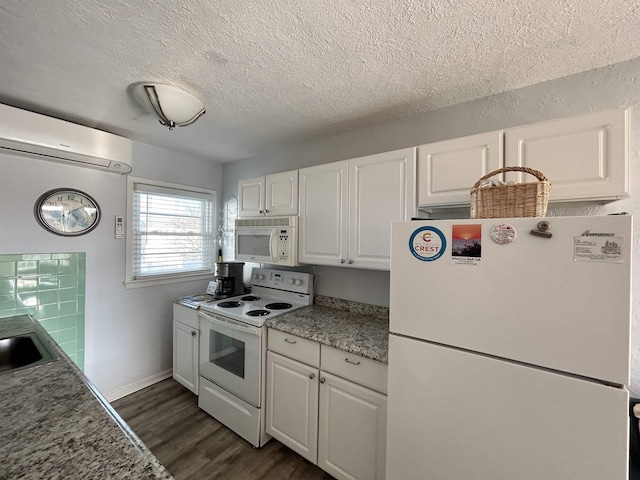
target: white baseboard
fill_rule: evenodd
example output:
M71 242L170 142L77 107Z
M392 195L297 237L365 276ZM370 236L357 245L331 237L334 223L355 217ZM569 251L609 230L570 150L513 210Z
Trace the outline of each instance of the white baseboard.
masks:
M172 376L173 372L171 369L145 378L117 389L106 394L103 395L108 402L111 402L128 395L166 379Z

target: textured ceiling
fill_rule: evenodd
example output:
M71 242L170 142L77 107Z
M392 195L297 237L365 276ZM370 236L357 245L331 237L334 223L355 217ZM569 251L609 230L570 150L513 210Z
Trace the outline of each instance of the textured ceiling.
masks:
M223 0L1 0L0 11L0 102L67 119L159 146L224 161L250 157L280 147L423 112L634 58L640 56L640 1L619 0L432 0L288 0L266 1ZM202 98L208 112L193 125L168 131L134 101L129 88L132 83L153 80L180 86Z

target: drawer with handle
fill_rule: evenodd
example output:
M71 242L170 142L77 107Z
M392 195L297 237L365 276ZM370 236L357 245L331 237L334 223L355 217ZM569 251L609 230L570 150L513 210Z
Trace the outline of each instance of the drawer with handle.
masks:
M199 325L198 310L182 305L174 303L173 306L173 320L184 324L196 330L199 330Z
M387 390L387 365L383 363L338 349L325 345L321 345L321 369L375 390L386 394Z
M291 334L269 328L268 331L268 350L276 352L288 357L316 367L320 367L320 344L314 341L310 340Z

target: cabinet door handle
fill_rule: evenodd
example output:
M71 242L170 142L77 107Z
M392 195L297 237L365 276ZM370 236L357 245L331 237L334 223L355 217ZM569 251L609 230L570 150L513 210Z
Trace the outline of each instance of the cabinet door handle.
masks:
M259 212L260 214L265 213L265 211L260 209Z
M290 339L286 338L283 340L287 343L292 344L296 344L297 342L298 341L292 340L288 340Z
M196 336L197 332L194 330L191 331L191 335L192 337Z
M359 361L355 361L355 362L351 360L347 357L346 359L345 357L345 362L346 362L353 365L360 365L361 362Z
M345 259L342 259L341 257L340 262L342 264L346 263L345 262Z
M326 380L323 376L320 380L320 383L324 384Z
M353 264L354 263L353 260L349 259L348 262L348 264Z
M315 378L315 374L313 373L312 372L309 376L310 379L314 379Z
M265 209L264 212L266 214L270 211L267 209Z

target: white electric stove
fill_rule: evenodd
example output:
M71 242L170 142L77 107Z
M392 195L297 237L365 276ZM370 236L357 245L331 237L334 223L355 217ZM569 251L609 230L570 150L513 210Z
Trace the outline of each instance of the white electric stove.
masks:
M253 268L252 273L252 290L250 294L242 295L200 304L200 309L243 322L260 328L267 319L293 311L313 303L313 275L308 273L261 268Z
M255 267L252 271L252 292L248 294L199 304L200 338L200 360L199 364L200 378L198 406L255 446L260 447L270 439L265 430L265 416L262 408L266 392L265 374L267 341L264 324L267 319L288 313L312 304L313 300L314 276L308 273Z

